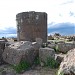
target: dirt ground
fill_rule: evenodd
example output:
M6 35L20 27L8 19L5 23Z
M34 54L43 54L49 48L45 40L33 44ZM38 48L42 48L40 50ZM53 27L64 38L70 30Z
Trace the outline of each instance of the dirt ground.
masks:
M57 69L51 69L47 67L42 67L38 66L32 69L30 69L26 71L25 72L20 74L16 74L14 70L13 70L7 65L3 65L1 66L0 67L0 75L56 75L57 71Z
M22 74L18 74L21 75L56 75L57 71L57 69L51 69L47 67L38 67L40 66L33 68L35 69L29 70L27 71Z

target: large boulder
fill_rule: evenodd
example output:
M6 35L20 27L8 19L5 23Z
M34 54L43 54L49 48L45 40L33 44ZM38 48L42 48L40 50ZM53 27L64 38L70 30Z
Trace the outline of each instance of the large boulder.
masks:
M47 63L47 59L50 58L56 59L55 58L55 53L54 49L49 48L45 47L47 48L40 48L39 51L39 57L41 65L42 66L46 65L44 64Z
M15 42L14 44L12 44L9 46L5 48L4 52L3 52L3 59L5 62L9 63L9 64L16 65L16 64L19 64L23 60L29 63L29 64L32 64L37 54L39 54L37 53L37 50L40 50L38 49L39 47L38 48L35 48L35 46L37 47L37 44L35 43L32 44L31 42L28 41L20 41L20 42ZM36 45L35 45L36 44Z
M75 48L69 51L68 52L61 63L60 67L58 71L58 75L75 75Z
M4 50L5 48L5 40L0 40L0 49Z
M3 62L2 57L3 52L5 48L5 41L4 40L0 40L0 64L4 63Z
M57 46L59 51L63 53L65 53L74 48L75 48L75 44L71 43L58 43Z

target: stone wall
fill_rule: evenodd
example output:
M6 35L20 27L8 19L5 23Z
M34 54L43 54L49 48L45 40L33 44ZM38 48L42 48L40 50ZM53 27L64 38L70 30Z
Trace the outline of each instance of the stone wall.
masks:
M43 42L47 42L47 14L44 12L36 12L32 11L30 12L23 12L16 15L17 27L17 35L18 41L35 41L36 38L40 38L43 39Z

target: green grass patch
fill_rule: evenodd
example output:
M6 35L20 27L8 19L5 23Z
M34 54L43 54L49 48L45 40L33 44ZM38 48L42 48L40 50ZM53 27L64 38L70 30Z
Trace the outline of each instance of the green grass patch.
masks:
M64 73L62 72L58 75L64 75Z
M26 70L30 67L30 65L27 61L23 61L23 59L20 63L14 66L13 67L14 70L18 73L20 73Z
M59 67L59 63L54 59L52 57L48 57L46 62L45 65L46 66L50 67L51 68L58 68Z
M40 63L39 57L38 55L35 59L33 64L35 65L39 65Z
M0 73L4 71L4 68L0 68Z

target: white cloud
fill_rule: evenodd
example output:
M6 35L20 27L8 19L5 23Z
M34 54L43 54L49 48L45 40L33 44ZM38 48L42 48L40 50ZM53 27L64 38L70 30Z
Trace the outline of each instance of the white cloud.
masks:
M61 28L69 26L74 27L75 30L75 23L66 22L60 23L55 23L53 22L48 24L48 29Z
M17 34L7 34L7 37L14 37L15 36L16 38Z
M21 12L28 11L36 11L47 12L48 16L48 24L52 22L56 23L60 23L65 22L75 23L75 16L70 16L70 11L74 13L75 15L75 0L0 0L0 11L1 9L0 14L0 29L4 29L8 27L15 27L16 29L16 14Z
M70 13L71 10L75 15L75 9L74 11L75 7L75 1L74 3L62 5L58 5L55 10L54 8L53 11L50 12L55 12L53 14L49 14L49 20L47 21L51 22L52 22L52 21L57 23L68 22L75 23L74 19L75 21L75 17L71 16L70 16L69 12ZM62 14L61 15L61 16L58 15Z
M10 37L16 37L18 35L16 34L5 34L7 35L3 34L1 36L0 34L0 38L3 37L7 37L5 38Z

